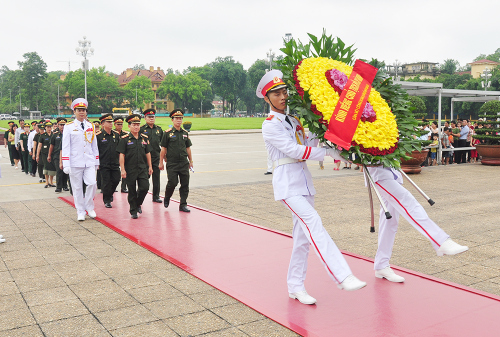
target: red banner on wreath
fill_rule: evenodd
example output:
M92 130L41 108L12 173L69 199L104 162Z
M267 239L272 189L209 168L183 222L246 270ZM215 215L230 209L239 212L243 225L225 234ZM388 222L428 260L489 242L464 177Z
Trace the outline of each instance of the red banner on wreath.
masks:
M325 138L344 149L350 149L352 139L360 119L371 90L371 85L378 69L357 59L348 81L343 90L328 125L328 129L325 133Z

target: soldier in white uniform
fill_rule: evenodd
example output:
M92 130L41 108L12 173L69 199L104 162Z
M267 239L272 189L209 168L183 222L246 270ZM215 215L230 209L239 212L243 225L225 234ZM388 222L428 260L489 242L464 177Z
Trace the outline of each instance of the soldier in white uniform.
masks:
M392 282L404 282L405 279L401 276L394 273L389 263L398 226L399 215L401 215L419 232L429 239L438 256L447 255L454 255L468 250L468 246L462 246L456 243L435 223L430 219L425 210L409 191L402 186L403 182L401 173L391 168L379 167L368 167L368 170L383 200L385 206L392 216L392 218L387 220L382 206L380 211L378 241L378 249L376 254L374 263L375 275L378 278L384 278Z
M69 174L78 220L81 221L85 220L86 212L92 218L96 217L93 200L96 192L96 171L99 166L99 155L94 126L86 119L88 103L86 99L78 98L73 101L71 106L75 116L75 120L64 127L64 136L62 142L62 152L61 156L64 173ZM84 195L83 188L83 182L86 186L86 190Z
M311 245L331 278L337 283L340 289L351 290L358 290L367 284L359 280L352 273L346 261L326 230L323 226L321 219L314 208L314 196L316 192L313 186L312 178L305 161L309 159L321 161L327 155L339 160L343 159L337 150L316 147L317 141L313 140L310 133L308 138L299 120L294 117L290 117L285 114L286 102L288 96L286 86L282 79L282 73L277 70L271 70L261 80L256 91L257 96L264 99L271 107L271 112L264 122L262 128L263 136L268 153L274 163L273 184L275 200L280 201L292 212L293 222L293 249L287 277L288 290L290 298L296 299L305 304L313 304L317 301L306 292L304 285L306 274L309 249Z

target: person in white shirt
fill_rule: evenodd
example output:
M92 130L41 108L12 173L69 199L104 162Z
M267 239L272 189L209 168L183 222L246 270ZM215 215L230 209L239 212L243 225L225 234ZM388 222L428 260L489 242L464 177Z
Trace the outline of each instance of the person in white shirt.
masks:
M69 174L74 200L75 206L77 210L77 219L81 221L85 220L86 212L92 218L96 217L93 200L97 189L96 182L96 171L99 166L99 155L94 125L87 120L87 111L88 103L86 99L78 98L73 101L71 106L75 116L75 120L64 127L64 136L62 142L61 156L64 173ZM86 186L86 190L84 195L83 188L83 182Z
M28 159L29 167L29 172L32 177L35 177L35 174L37 169L37 165L36 161L32 159L33 153L34 138L38 131L38 127L36 121L31 122L33 129L30 133L28 139L28 147L29 155Z
M21 163L22 172L24 172L28 170L27 166L26 168L25 165L24 160L22 160L23 156L21 149L21 146L19 145L20 137L21 134L24 133L24 126L25 122L22 118L20 121L19 119L19 127L16 131L15 136L15 147L18 152L21 159L20 161Z
M357 290L367 285L354 276L345 259L322 224L321 219L314 207L314 196L316 192L313 185L311 174L307 168L306 159L321 161L327 155L339 160L343 160L336 149L316 148L318 142L309 133L309 137L304 134L304 130L298 118L292 117L285 114L287 94L287 88L282 79L282 73L277 70L271 70L261 80L256 91L257 96L264 99L271 107L271 112L263 123L262 130L263 136L268 153L274 164L273 185L275 200L279 201L291 211L293 219L293 246L287 279L289 298L297 299L304 304L316 304L316 299L309 295L304 287L309 249L311 245L322 263L331 279L335 281L340 289L351 290Z

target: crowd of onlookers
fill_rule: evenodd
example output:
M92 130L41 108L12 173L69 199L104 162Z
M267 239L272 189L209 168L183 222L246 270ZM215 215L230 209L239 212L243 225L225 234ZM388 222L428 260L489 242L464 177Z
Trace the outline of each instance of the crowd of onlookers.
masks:
M482 142L474 138L475 133L475 129L484 127L478 123L472 123L468 118L456 121L445 121L442 128L441 137L439 135L439 129L436 121L429 124L428 120L423 120L422 131L428 131L419 138L425 140L432 142L427 146L429 149L428 158L421 166L430 166L438 164L437 151L441 142L442 156L440 164L444 165L453 164L474 163L479 161L478 153L475 149L459 150L463 148L473 147Z

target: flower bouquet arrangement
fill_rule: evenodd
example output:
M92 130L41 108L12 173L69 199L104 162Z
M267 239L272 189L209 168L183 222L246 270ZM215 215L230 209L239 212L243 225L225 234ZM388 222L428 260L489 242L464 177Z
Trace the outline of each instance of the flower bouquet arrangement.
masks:
M408 95L401 87L393 84L391 78L374 66L379 62L373 59L370 65L360 60L353 61L354 46L346 46L341 39L327 36L324 31L320 39L309 33L310 41L306 44L292 39L280 50L286 55L279 63L289 90L289 107L303 119L304 125L328 146L342 149L342 156L348 159L355 153L354 163L374 166L379 165L400 169L400 158L409 158L408 153L421 149L421 142L413 136L419 134Z

